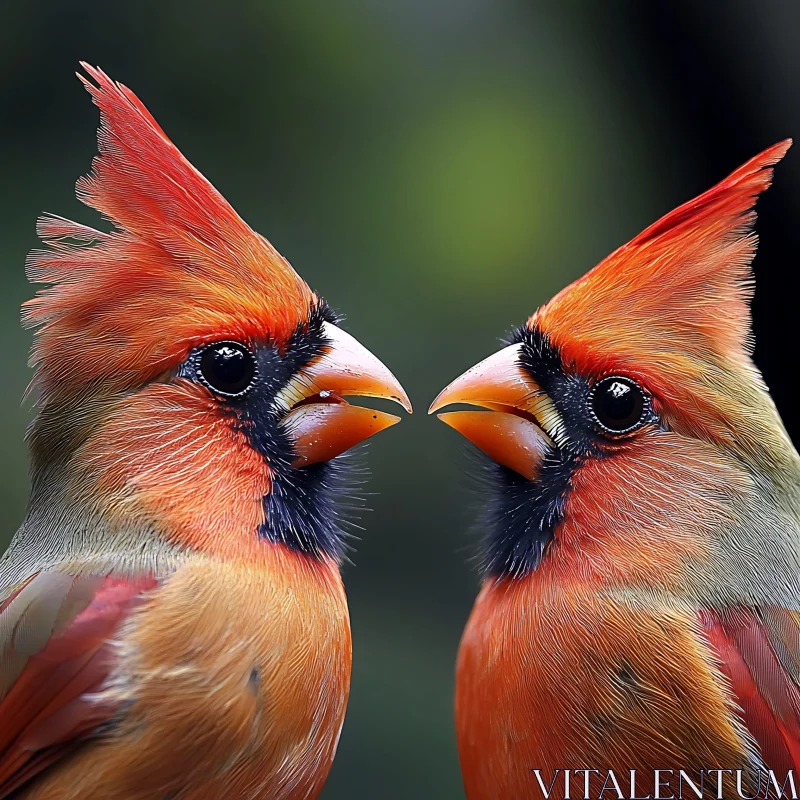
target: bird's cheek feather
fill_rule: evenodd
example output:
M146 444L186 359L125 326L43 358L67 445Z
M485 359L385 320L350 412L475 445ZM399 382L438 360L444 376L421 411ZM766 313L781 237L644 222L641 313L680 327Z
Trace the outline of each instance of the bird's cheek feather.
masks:
M205 397L182 388L164 384L151 386L118 406L94 435L75 453L74 494L92 495L91 502L113 524L125 525L138 518L176 545L212 552L220 550L240 552L243 556L259 545L255 532L264 519L263 496L271 490L272 476L268 465Z
M719 532L735 523L730 494L745 496L752 489L734 465L722 459L707 445L660 431L630 445L626 452L607 459L587 459L573 475L563 521L556 535L559 569L572 575L591 570L600 584L634 582L660 586L685 587L689 572L696 576L713 567Z

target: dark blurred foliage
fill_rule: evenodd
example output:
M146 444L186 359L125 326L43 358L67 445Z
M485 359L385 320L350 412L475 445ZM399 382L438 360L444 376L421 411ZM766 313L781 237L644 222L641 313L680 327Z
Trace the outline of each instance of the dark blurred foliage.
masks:
M2 288L0 322L6 365L0 402L0 431L5 449L0 470L4 543L23 517L26 494L24 428L32 412L19 401L30 375L25 362L30 337L18 327L18 306L32 291L22 276L25 253L35 245L34 220L43 209L95 224L96 218L73 198L73 181L87 170L95 148L96 111L72 74L83 58L136 90L174 141L255 228L269 237L310 283L347 316L347 328L388 363L409 390L418 412L369 446L371 508L355 562L345 570L354 628L355 666L351 704L335 767L323 797L452 798L462 797L451 718L453 656L478 583L470 557L473 505L463 477L469 463L457 434L424 414L429 401L446 382L498 347L498 338L559 289L661 214L704 189L766 146L800 132L800 6L792 2L550 3L493 0L308 0L217 3L0 0L0 183ZM790 151L760 209L755 318L757 357L789 428L798 434L793 398L799 253L800 154Z

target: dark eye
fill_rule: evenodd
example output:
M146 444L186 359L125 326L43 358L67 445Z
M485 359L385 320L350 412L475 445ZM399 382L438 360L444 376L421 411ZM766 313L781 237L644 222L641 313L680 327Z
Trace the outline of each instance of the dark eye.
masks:
M202 350L199 360L199 375L203 382L213 391L223 396L234 397L243 394L252 386L256 373L255 358L248 348L237 342L228 341L211 344Z
M597 383L592 390L591 399L592 411L599 425L607 432L617 434L629 432L637 427L645 421L647 404L644 393L634 381L624 377L607 377Z

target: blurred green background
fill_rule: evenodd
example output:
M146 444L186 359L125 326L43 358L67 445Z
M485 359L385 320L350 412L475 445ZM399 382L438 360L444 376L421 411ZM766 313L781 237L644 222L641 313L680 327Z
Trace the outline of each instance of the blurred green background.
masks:
M32 411L19 402L30 375L25 365L30 336L19 329L17 308L32 293L23 276L24 254L35 245L34 220L43 209L95 225L93 213L74 200L73 181L88 170L95 148L96 111L73 75L80 58L96 64L137 92L181 150L347 319L346 327L385 361L408 389L418 413L369 445L371 511L352 567L344 568L354 627L354 677L350 709L325 798L462 798L452 719L453 664L459 637L479 581L469 560L476 538L469 533L476 500L470 492L464 443L424 411L443 384L498 347L498 338L533 312L536 306L671 207L704 189L762 148L800 131L800 5L786 2L651 3L479 0L296 0L292 2L121 2L0 0L0 329L6 366L0 400L2 545L23 518L27 487L23 433ZM756 306L757 356L791 430L797 433L789 387L795 378L800 157L792 152L763 204Z

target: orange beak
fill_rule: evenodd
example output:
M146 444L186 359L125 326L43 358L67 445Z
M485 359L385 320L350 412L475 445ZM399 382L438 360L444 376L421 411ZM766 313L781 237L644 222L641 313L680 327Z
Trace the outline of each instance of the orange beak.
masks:
M440 414L440 419L463 435L496 462L513 470L531 480L535 479L548 450L566 443L567 437L566 428L560 413L547 395L523 368L520 362L520 343L507 347L477 364L454 381L441 392L431 405L429 414L451 404L468 404L483 407L489 411L459 411Z
M348 396L376 397L395 401L411 414L412 406L405 391L386 366L353 337L337 326L326 322L323 329L330 345L325 353L309 365L282 390L278 400L287 407L287 413L282 422L294 444L296 455L294 466L300 467L332 459L373 435L399 422L399 417L379 411L349 404L343 397Z

